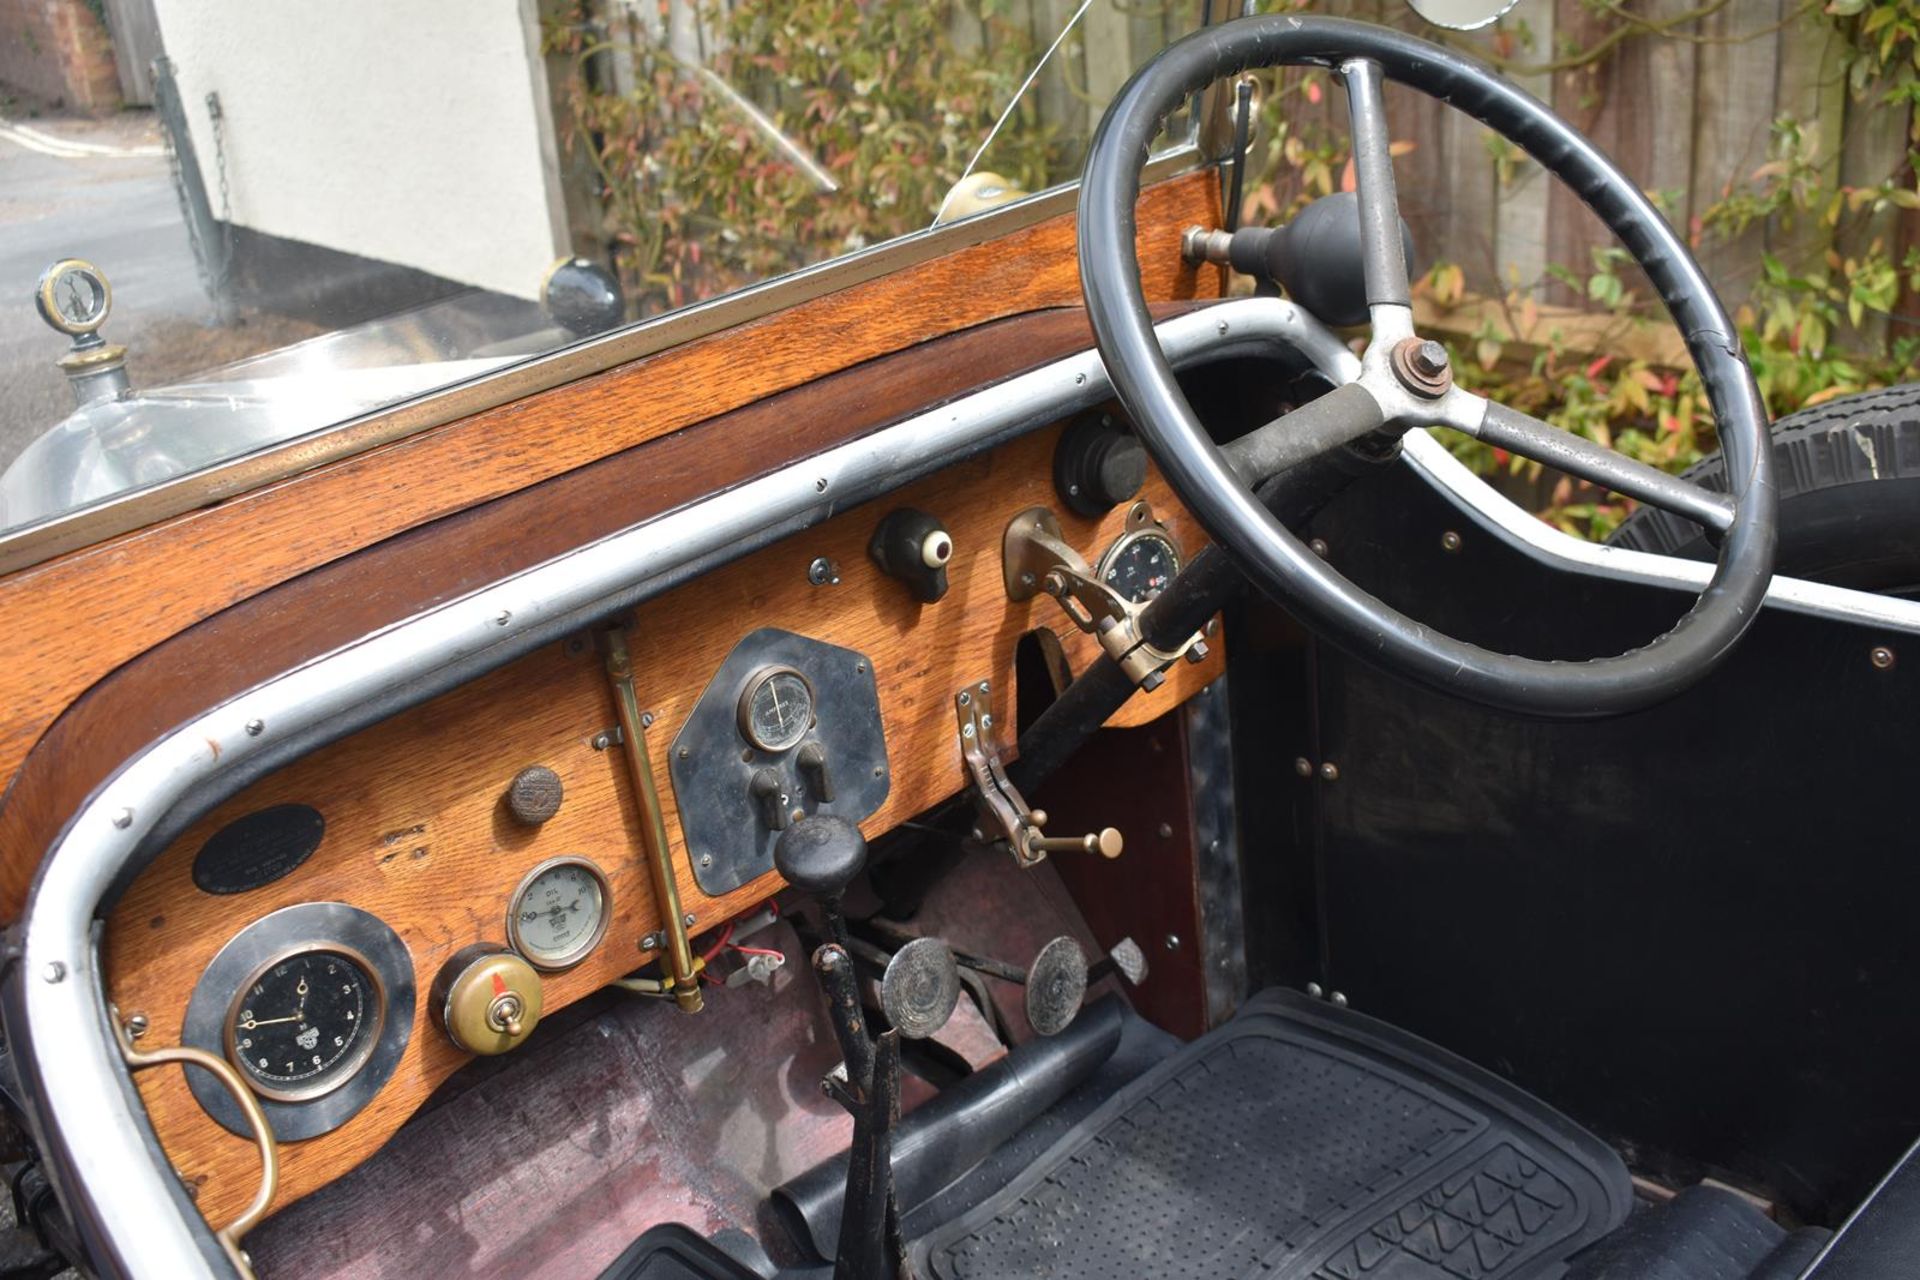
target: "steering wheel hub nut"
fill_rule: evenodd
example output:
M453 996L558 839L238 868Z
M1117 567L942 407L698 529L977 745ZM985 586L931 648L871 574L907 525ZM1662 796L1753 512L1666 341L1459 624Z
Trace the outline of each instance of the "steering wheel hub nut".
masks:
M1453 381L1449 357L1444 345L1434 340L1408 336L1390 350L1390 364L1397 378L1408 391L1425 398L1438 399L1451 389Z

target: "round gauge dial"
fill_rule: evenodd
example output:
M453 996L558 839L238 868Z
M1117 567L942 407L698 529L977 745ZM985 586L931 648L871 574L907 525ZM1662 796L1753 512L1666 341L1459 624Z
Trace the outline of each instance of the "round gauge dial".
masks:
M340 951L314 948L275 959L243 986L229 1011L227 1033L229 1055L259 1092L270 1098L288 1100L315 1097L346 1083L367 1059L377 1040L384 1011L382 989L364 961Z
M801 673L791 667L775 666L759 670L748 681L739 703L739 728L750 743L762 751L778 752L790 749L802 739L814 722L814 697L811 685Z
M69 259L57 263L43 275L35 298L44 319L61 332L76 336L96 331L104 322L111 303L111 291L104 275L90 263Z
M508 935L515 950L535 967L551 970L568 967L582 960L603 937L609 917L610 893L604 876L596 866L584 858L553 859L534 868L517 889L509 906Z
M1170 584L1181 568L1180 555L1174 543L1166 534L1153 527L1126 534L1114 544L1102 558L1097 570L1100 580L1132 603L1142 603L1156 596Z

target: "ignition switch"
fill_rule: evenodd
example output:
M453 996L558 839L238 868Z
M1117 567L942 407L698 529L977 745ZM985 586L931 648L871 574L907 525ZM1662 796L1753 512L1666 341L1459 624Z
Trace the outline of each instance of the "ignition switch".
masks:
M526 1041L538 1023L543 1005L539 975L525 959L503 948L481 942L460 950L442 967L431 989L429 1007L455 1045L467 1052L489 1055L503 1053Z

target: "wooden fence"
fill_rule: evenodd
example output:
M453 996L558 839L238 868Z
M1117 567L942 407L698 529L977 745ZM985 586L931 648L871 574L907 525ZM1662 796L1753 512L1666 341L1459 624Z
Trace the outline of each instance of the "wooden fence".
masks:
M1827 183L1875 186L1905 165L1910 110L1854 99L1845 85L1842 43L1806 0L1733 0L1703 18L1677 26L1672 35L1628 38L1605 57L1568 70L1507 73L1593 140L1659 202L1677 228L1692 236L1703 211L1744 185L1767 159L1775 120L1797 119ZM1502 165L1486 130L1468 118L1392 87L1389 106L1395 138L1414 145L1396 165L1404 211L1427 261L1443 258L1464 268L1470 292L1499 296L1518 287L1548 302L1581 302L1547 275L1552 263L1583 277L1592 271L1592 249L1612 240L1572 193L1531 164ZM1895 259L1919 240L1920 220L1890 209L1837 237L1812 216L1756 223L1729 243L1711 235L1697 240L1701 262L1731 305L1746 297L1767 251L1799 269L1835 247L1846 257L1863 254L1877 237ZM1574 61L1615 25L1581 0L1523 0L1497 34L1462 40L1488 50L1497 39L1506 58L1535 67ZM1707 7L1696 0L1638 0L1630 8L1651 22L1668 22ZM1399 3L1336 2L1315 7L1398 20Z

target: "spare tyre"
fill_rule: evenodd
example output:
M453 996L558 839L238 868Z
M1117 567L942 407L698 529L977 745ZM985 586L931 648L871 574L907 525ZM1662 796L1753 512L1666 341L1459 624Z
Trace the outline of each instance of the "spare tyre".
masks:
M1780 498L1776 573L1907 598L1920 598L1920 382L1836 399L1786 416L1771 428ZM1607 539L1610 545L1712 561L1713 550L1700 526L1664 511L1642 506ZM1717 452L1685 471L1684 478L1716 492L1726 491L1723 459Z

